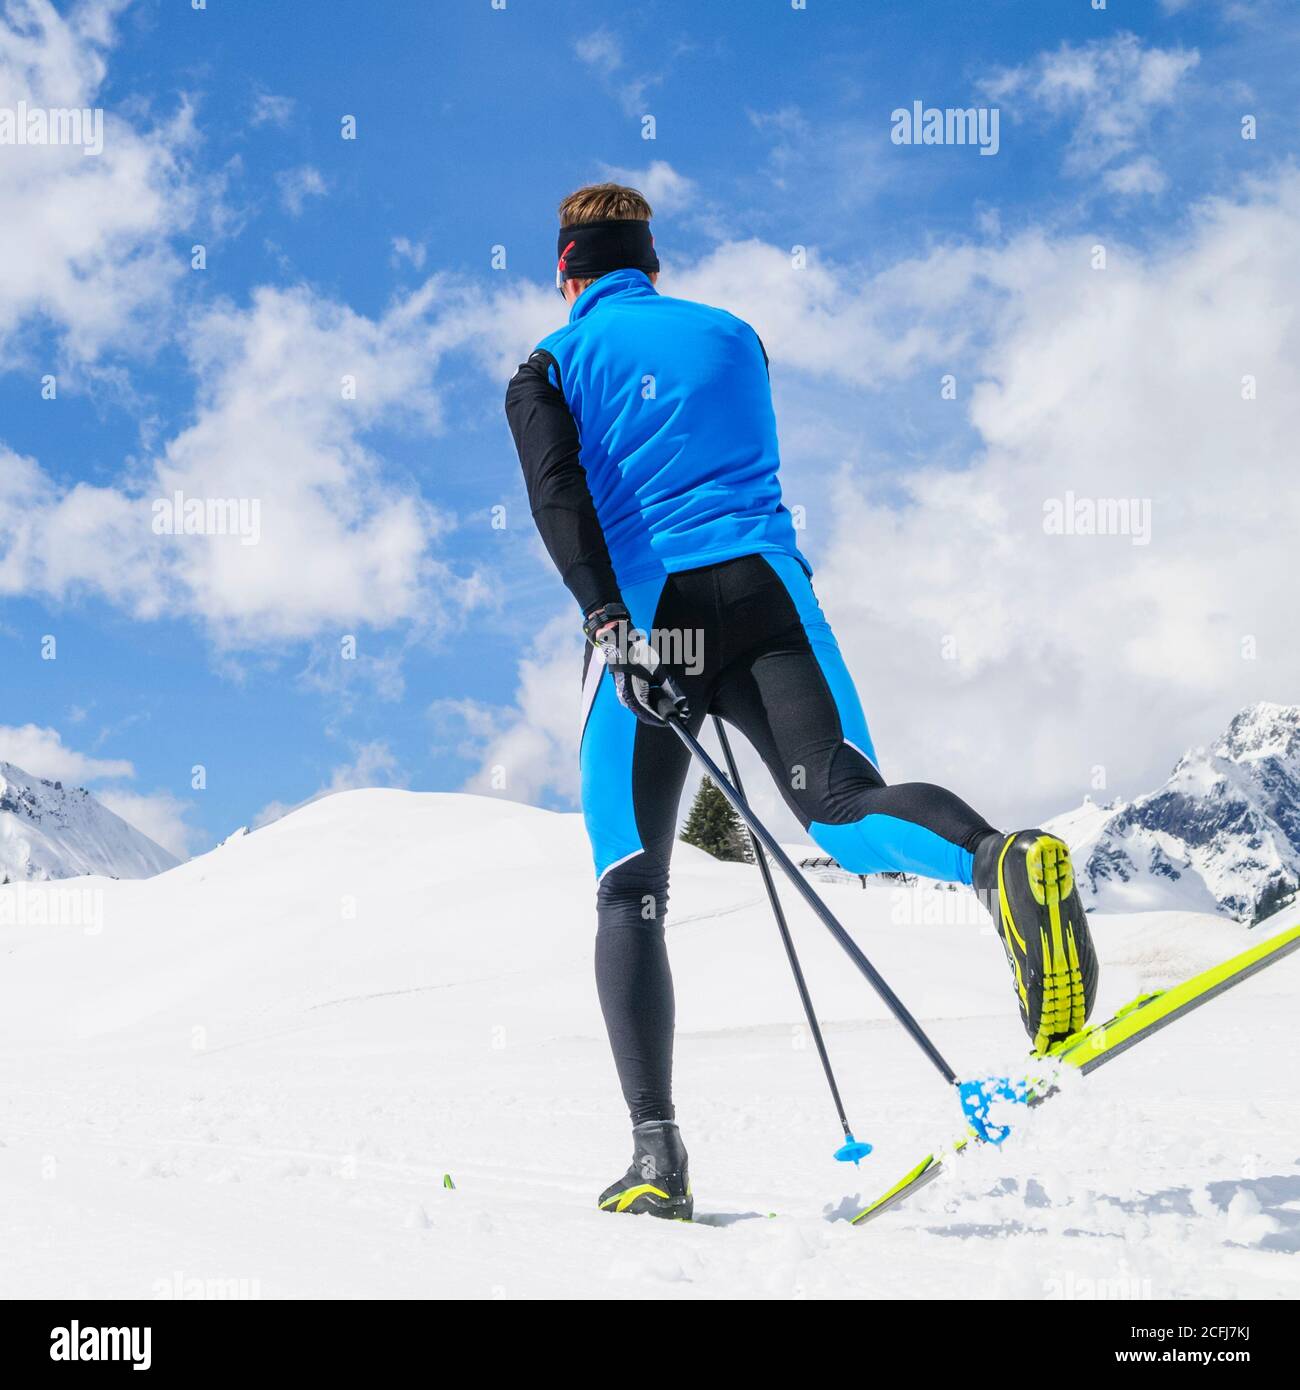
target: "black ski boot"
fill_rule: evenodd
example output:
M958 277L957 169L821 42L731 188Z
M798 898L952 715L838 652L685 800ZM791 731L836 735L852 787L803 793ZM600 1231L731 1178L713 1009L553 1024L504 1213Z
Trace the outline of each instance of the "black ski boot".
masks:
M648 1121L633 1127L634 1149L633 1160L626 1174L605 1190L598 1201L600 1209L618 1213L647 1214L667 1219L692 1220L693 1205L688 1172L688 1158L676 1123L669 1121Z
M1087 920L1075 883L1068 847L1059 839L1037 828L1010 835L988 835L976 848L972 884L993 917L1011 965L1024 1025L1037 1054L1083 1028L1094 1004L1099 972Z

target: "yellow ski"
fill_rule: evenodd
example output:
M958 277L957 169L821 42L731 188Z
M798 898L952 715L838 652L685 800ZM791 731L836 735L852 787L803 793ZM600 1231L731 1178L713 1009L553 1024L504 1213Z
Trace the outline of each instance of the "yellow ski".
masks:
M1300 945L1300 925L1269 937L1228 960L1174 986L1143 995L1124 1005L1106 1022L1083 1029L1033 1057L1034 1061L1048 1060L1075 1068L1085 1075L1129 1049L1134 1044L1290 953ZM973 1131L962 1137L948 1153L931 1153L879 1198L852 1218L852 1224L864 1224L907 1199L938 1176L945 1160L960 1154L976 1137ZM1030 1104L1040 1104L1056 1093L1050 1086L1032 1099Z

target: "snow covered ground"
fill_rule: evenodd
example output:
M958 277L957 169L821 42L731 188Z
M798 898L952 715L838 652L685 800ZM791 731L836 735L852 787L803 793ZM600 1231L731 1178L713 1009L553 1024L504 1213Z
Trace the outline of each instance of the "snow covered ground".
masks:
M693 1226L598 1214L593 1197L628 1161L626 1125L591 981L591 873L580 819L482 798L373 790L334 795L151 880L5 887L0 901L0 1296L132 1296L203 1292L259 1296L502 1297L1297 1297L1300 1288L1300 1127L1295 1084L1300 958L1292 957L1152 1038L1034 1115L1014 1144L969 1155L909 1204L860 1229L843 1220L961 1126L954 1100L792 893L785 898L857 1134L877 1145L859 1171L831 1161L839 1134L755 870L678 847L669 941L679 989L678 1098L700 1216ZM967 894L823 884L825 895L959 1070L971 1073L1014 1069L1026 1050L997 938L962 909ZM1095 919L1104 970L1099 1013L1234 953L1290 917L1250 933L1228 921L1182 912ZM36 895L72 887L83 894L81 919L51 924Z

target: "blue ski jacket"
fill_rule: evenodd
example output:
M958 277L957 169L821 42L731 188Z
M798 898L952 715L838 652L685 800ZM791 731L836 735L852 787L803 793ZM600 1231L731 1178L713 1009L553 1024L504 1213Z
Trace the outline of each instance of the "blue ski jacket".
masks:
M778 447L765 350L751 326L723 310L659 294L643 271L627 269L606 274L587 288L572 305L568 323L542 340L511 381L506 398L506 412L523 469L533 515L555 565L585 612L620 597L620 588L745 555L771 553L793 556L811 574L796 544L793 520L780 499Z

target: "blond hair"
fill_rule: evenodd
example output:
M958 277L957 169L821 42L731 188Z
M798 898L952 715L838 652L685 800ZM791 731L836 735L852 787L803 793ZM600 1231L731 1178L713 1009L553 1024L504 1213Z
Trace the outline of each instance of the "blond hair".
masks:
M632 219L649 221L652 215L651 207L643 195L636 189L611 182L605 182L580 188L563 199L558 208L561 229L580 224L611 220Z

